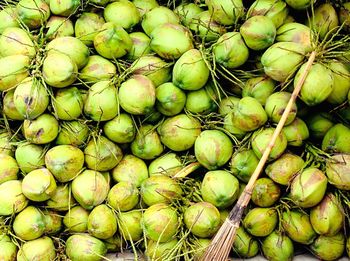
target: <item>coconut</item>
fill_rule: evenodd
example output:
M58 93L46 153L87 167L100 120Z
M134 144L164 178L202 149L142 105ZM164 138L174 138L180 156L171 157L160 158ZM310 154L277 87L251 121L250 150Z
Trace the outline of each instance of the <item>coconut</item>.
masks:
M225 116L231 113L238 104L240 99L234 96L229 96L222 99L221 100L218 106L218 111L221 116Z
M107 250L106 245L100 240L94 237L87 234L76 234L69 237L66 242L66 254L70 260L75 261L81 260L88 261L98 261L106 254Z
M113 84L106 80L100 81L90 87L86 101L84 103L84 114L91 118L92 120L97 121L107 121L112 119L117 116L119 109L119 105L117 93L117 90Z
M55 117L50 114L43 114L33 120L25 120L23 124L23 132L25 137L27 141L36 144L45 144L49 143L55 139L57 137L58 133L58 122L55 118Z
M316 232L314 231L310 222L309 215L306 214L302 212L295 210L291 211L286 211L282 213L282 220L281 220L283 228L289 237L294 241L303 244L308 245L312 243L316 237Z
M143 214L141 211L137 210L131 210L133 211L125 212L120 212L118 216L119 221L119 230L122 236L127 240L135 242L140 240L141 238L142 240L143 233L143 229L141 225L141 222Z
M75 32L74 33L74 29L73 22L69 19L65 17L57 16L51 16L48 21L47 20L46 27L47 31L45 36L49 39L47 40L53 40L53 39L58 37L73 36Z
M166 259L164 258L169 258L173 257L176 253L173 253L174 248L178 245L179 242L178 239L174 239L164 243L160 243L156 241L148 240L147 247L145 252L146 256L151 258L152 260L156 261L160 261Z
M119 2L113 2L107 5L104 10L104 17L107 22L111 22L117 26L121 26L122 27L126 30L130 30L140 22L140 14L135 4L129 1L123 1ZM119 15L114 15L117 13Z
M6 154L0 154L0 184L10 180L15 180L17 179L17 175L19 171L19 167L15 159L12 157Z
M63 185L58 185L55 191L52 195L51 197L46 203L47 208L52 209L59 211L66 211L70 209L71 207L75 205L75 201L71 193L71 186L67 184Z
M5 29L0 36L0 56L6 57L4 56L19 55L24 55L33 58L36 54L36 49L29 33L24 30L20 28L14 27L10 27Z
M258 76L260 77L256 77L248 79L245 83L242 92L242 97L246 97L249 96L254 98L260 103L261 103L264 107L268 99L273 99L269 97L273 94L275 87L275 81L274 81L270 78L266 76ZM266 106L265 109L266 111Z
M328 96L332 93L334 82L334 77L332 71L323 65L317 63L312 65L310 70L303 84L300 92L300 96L301 100L305 102L307 105L312 106L316 105L326 100ZM294 79L294 88L299 81L301 76L305 70L306 66L306 63L301 66L296 75Z
M258 241L253 238L250 234L249 235L241 225L237 230L237 233L232 246L233 252L238 256L242 258L251 258L257 255L259 250L259 246Z
M25 119L22 113L19 112L15 106L14 101L14 93L15 89L13 89L8 91L7 91L3 99L3 112L8 119L16 120L20 120L22 121Z
M12 142L16 140L10 132L6 131L2 130L4 131L0 131L0 153L2 154L6 154L12 156L14 156L14 153L15 149L12 143Z
M71 145L60 145L52 148L46 153L45 158L45 163L47 168L48 168L58 181L63 182L67 182L75 178L81 171L83 167L84 163L84 153L79 149Z
M142 25L142 28L146 34L150 36L153 30L158 27L166 23L179 24L179 18L173 11L168 8L164 6L156 6L150 10L146 12L144 12L144 14L141 25Z
M204 87L198 90L188 92L185 107L185 109L189 112L193 114L208 114L216 111L217 109L217 104L218 96L219 96L215 89L212 82L208 82Z
M144 115L150 112L155 105L156 97L156 93L155 86L151 80L147 76L141 75L135 75L131 78L130 78L121 84L118 91L118 97L121 107L127 112L134 115Z
M42 169L37 169L30 172L23 178L22 185L22 191L25 196L29 199L33 201L41 202L50 199L53 194L54 194L57 187L56 182L53 175L49 170L45 168L40 168Z
M313 0L286 0L286 3L291 7L294 9L300 10L301 9L305 9L309 7L313 2Z
M186 226L191 232L193 234L198 237L203 238L212 237L220 227L220 213L217 208L210 203L206 202L199 202L192 205L185 210L184 215L184 222Z
M63 219L63 222L67 230L70 232L82 233L87 232L87 225L88 221L89 213L87 210L80 206L75 206L70 209L65 215Z
M231 25L235 24L240 17L243 16L243 11L244 9L243 4L241 0L232 0L234 1L228 0L221 1L217 0L206 0L205 2L209 9L209 11L213 18L212 19L218 23L225 25Z
M263 240L262 245L262 250L264 255L268 260L275 261L290 261L293 259L294 253L294 248L292 240L287 236L277 231L274 231Z
M67 88L61 89L57 91L53 100L52 103L58 118L61 120L74 120L78 118L81 114L83 110L83 99L80 91L75 87L70 87L72 88Z
M317 139L321 139L325 136L328 131L334 124L334 123L330 114L326 113L320 113L310 116L307 120L307 125L310 132L311 136Z
M132 155L125 155L115 168L113 169L111 173L114 181L119 182L124 182L133 183L136 187L140 187L143 181L148 178L148 171L146 163L143 160Z
M274 24L271 19L266 16L258 15L247 19L240 28L240 32L246 44L250 49L255 50L263 50L267 48L273 44L276 36L276 28Z
M174 151L183 151L191 148L194 144L197 138L201 132L201 126L200 122L196 119L192 117L185 114L180 114L173 117L167 118L157 129L161 140L163 144L169 148Z
M235 152L232 157L230 164L230 169L233 175L234 175L240 180L246 183L248 182L250 178L257 166L259 161L253 150L249 149L250 150L244 150Z
M272 121L272 122L277 123L279 122L291 97L291 93L282 91L283 92L276 92L272 94L268 97L266 101L265 110L268 116ZM294 120L296 116L297 112L297 107L295 103L294 103L290 112L288 115L285 125L287 125L291 124Z
M94 38L98 33L101 28L104 24L105 22L103 18L97 14L95 13L94 13L85 12L80 15L78 19L76 20L74 30L75 28L75 36L79 39L85 44L92 47Z
M226 28L223 26L214 21L212 15L209 11L204 11L202 12L197 14L192 20L189 26L190 29L194 32L196 36L200 37L204 42L209 42L218 40L219 37L225 33L226 33Z
M98 55L91 55L93 56L89 56L87 64L81 69L79 74L79 78L86 82L91 83L95 83L101 81L108 80L113 77L116 73L116 67L113 63L106 59Z
M175 210L168 205L164 203L158 203L160 204L155 204L146 209L143 214L142 221L142 225L146 236L150 239L157 242L163 243L173 239L178 231L179 225L179 218Z
M196 49L190 49L182 55L176 62L172 71L173 75L172 80L175 85L180 88L186 90L197 90L203 87L206 83L209 77L209 70L205 61L200 51ZM191 74L188 73L190 70Z
M142 159L153 159L160 155L163 152L164 148L161 142L160 138L153 125L147 124L145 124L140 127L133 142L131 144L131 148L132 154Z
M346 153L350 153L350 129L346 126L340 123L338 123L329 129L324 137L322 141L322 150L325 151L335 152Z
M45 210L43 211L45 226L45 234L54 235L60 232L62 228L62 223L63 217L58 213L53 211Z
M225 130L229 133L233 134L237 139L241 139L245 136L246 132L236 127L233 123L233 119L234 115L233 113L228 113L224 118L223 126Z
M155 52L161 57L165 59L176 59L178 58L187 51L193 48L192 37L191 33L187 28L178 24L166 23L161 25L160 25L155 28L150 35L151 41L150 45L151 49Z
M269 128L265 128L265 129L254 132L252 139L252 148L254 152L257 156L259 158L261 158L270 141L273 134L275 130L276 129L271 127ZM279 158L284 152L287 147L287 141L286 137L282 131L278 136L275 143L272 147L272 149L268 158L269 160L273 160Z
M107 252L115 252L121 251L119 250L126 247L125 241L117 234L109 239L103 240L103 242L107 248Z
M261 237L267 236L272 233L276 226L278 221L278 217L277 212L275 209L271 208L261 208L257 207L250 210L247 214L243 220L243 225L246 230L252 235L254 236Z
M133 141L135 137L136 133L136 129L134 125L134 123L130 115L125 113L121 113L111 120L105 123L103 129L106 136L108 138L114 142L119 143L128 143Z
M317 238L315 240L311 246L310 246L312 253L320 259L323 260L337 260L342 256L345 249L345 239L344 234L341 232L333 236L329 236L321 235Z
M27 205L28 203L28 199L23 195L22 190L22 182L18 180L10 180L0 184L0 215L4 216L7 215L11 215L15 213L21 212Z
M261 58L261 62L264 68L264 73L273 79L280 82L284 82L288 78L292 76L295 71L299 66L304 59L305 50L306 52L305 46L299 43L289 42L278 42L269 47L263 54ZM305 70L301 70L302 72Z
M142 199L148 206L151 206L158 203L167 203L172 201L172 200L180 198L183 192L180 186L177 181L167 176L163 175L153 175L145 180L141 185L141 189L140 191Z
M17 3L16 8L17 13L18 17L22 23L23 23L30 29L34 29L39 28L42 24L46 22L50 16L50 9L47 3L43 0L22 0Z
M196 3L185 3L177 6L174 10L175 13L180 17L181 23L187 27L191 24L192 20L200 13L203 12L203 8L202 10Z
M326 38L326 36L334 30L339 24L338 17L335 9L332 5L328 3L324 3L315 8L312 18L308 19L306 22L307 24L311 29L316 31L318 36L322 39Z
M276 35L276 41L279 42L291 42L298 43L303 45L307 51L311 51L312 49L312 32L310 28L303 24L293 22L282 25L280 28L278 28Z
M110 22L105 24L99 29L99 33L94 37L94 46L98 54L108 59L116 59L121 57L127 54L131 50L132 42L131 38L128 34L121 26L117 26Z
M221 209L231 206L235 202L238 197L239 189L239 183L237 179L233 175L226 171L220 170L210 171L206 173L203 180L201 184L201 193L203 200L212 204L218 208Z
M238 106L234 108L232 120L233 125L241 130L246 131L252 131L262 126L266 123L267 119L267 115L264 109L260 103L255 98L249 97L244 97L239 101Z
M91 4L95 4L99 6L104 6L109 3L109 0L91 0L90 2Z
M339 189L346 190L350 190L350 178L348 174L350 170L350 155L346 154L336 154L331 157L331 159L327 161L326 166L326 173L328 180L329 183L333 185Z
M194 260L198 260L205 252L206 250L209 246L212 240L204 238L199 238L194 241L195 251L193 255L194 256Z
M134 184L122 181L113 186L109 192L108 191L107 201L109 205L113 208L118 211L128 211L132 209L138 204L139 200L139 191Z
M80 146L86 143L87 138L88 140L89 132L89 128L86 124L86 123L79 121L62 121L60 124L60 131L58 135L56 140L56 144L61 145L65 145Z
M17 237L21 238L23 240L33 240L38 238L42 236L45 230L45 220L44 216L41 211L37 208L32 206L28 206L19 213L15 218L12 226L13 230Z
M50 5L50 9L53 14L62 16L66 16L68 17L73 15L78 9L80 5L81 4L79 0L51 0L49 1Z
M173 176L179 171L183 168L183 163L178 155L174 153L170 152L163 155L157 158L150 163L148 167L149 176L158 175L160 174L172 177Z
M168 83L161 84L161 85L156 88L156 107L159 112L166 116L173 116L180 113L183 109L185 105L186 101L186 96L185 92L169 81Z
M147 55L151 53L150 42L151 40L145 33L141 32L133 32L129 34L129 35L133 43L132 47L127 56L128 59L133 61L138 59L145 55Z
M44 79L46 83L54 87L60 88L69 86L75 81L77 77L78 69L76 63L66 54L60 51L50 50L44 60L42 68L42 74Z
M18 146L16 150L15 155L16 160L19 167L23 173L28 173L45 165L44 156L44 150L41 146L33 144L28 143L24 143L24 144Z
M17 256L17 261L37 260L44 261L50 261L55 259L56 258L56 254L55 247L51 238L45 236L31 241L25 242L19 250Z
M341 25L345 24L344 25L345 30L349 31L350 27L350 3L348 2L344 2L341 7L339 13L338 11L339 21ZM1 30L0 28L0 32L1 34Z
M332 104L339 105L346 101L350 88L350 72L348 68L346 67L344 63L334 61L328 64L329 68L332 71L334 80L333 87L331 94L327 97L327 102L331 103Z
M267 17L271 19L271 20L277 29L278 28L283 24L286 19L288 15L288 10L289 12L287 5L284 1L266 0L256 0L251 6L248 11L248 14L251 18L251 16L255 16L262 15Z
M260 178L256 180L252 193L252 195L251 199L254 204L260 207L270 207L279 199L281 192L280 188L272 179L266 178Z
M10 237L5 234L1 233L0 236L0 260L12 261L16 261L17 250L17 246L11 241Z
M8 7L4 7L0 12L0 19L2 22L0 26L0 34L2 34L5 29L11 27L19 27L19 24L17 15L16 8L11 6L6 6Z
M5 91L10 89L16 86L23 80L28 76L28 72L27 68L28 68L30 63L30 59L28 56L22 55L10 55L12 56L0 57L0 91Z
M88 168L99 171L107 171L112 169L119 163L123 156L123 153L119 146L103 136L100 136L96 138L91 140L87 145L84 150L85 158L85 162Z
M116 216L112 210L107 206L107 205L104 204L96 206L89 215L87 224L88 232L93 236L100 239L106 239L110 238L116 233L117 229L117 225Z
M289 147L290 146L302 146L305 140L309 138L309 131L307 126L305 122L301 119L297 117L294 121L287 126L283 127L282 131L286 137L288 142Z
M91 170L84 170L81 174L74 179L72 183L72 192L74 197L83 208L90 210L94 207L102 203L106 198L109 190L109 186L105 178L100 172Z
M199 135L195 142L194 148L196 157L199 163L205 167L210 170L214 170L224 165L228 162L232 155L233 151L233 145L230 139L227 135L222 132L218 130L205 130Z

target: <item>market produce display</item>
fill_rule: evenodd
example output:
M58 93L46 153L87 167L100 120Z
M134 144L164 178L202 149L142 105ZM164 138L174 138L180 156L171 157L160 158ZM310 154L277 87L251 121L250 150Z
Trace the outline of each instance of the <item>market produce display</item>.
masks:
M269 260L290 260L298 253L308 252L323 260L335 260L350 253L350 2L318 0L199 0L193 1L119 0L3 0L0 5L0 84L1 100L0 137L0 260L10 261L53 260L106 260L106 253L133 251L135 259L160 260L198 260L227 217L257 166L291 97L293 90L304 73L311 52L316 52L316 58L309 70L298 97L270 154L263 172L255 184L250 203L244 214L231 250L232 257L249 258L261 254Z

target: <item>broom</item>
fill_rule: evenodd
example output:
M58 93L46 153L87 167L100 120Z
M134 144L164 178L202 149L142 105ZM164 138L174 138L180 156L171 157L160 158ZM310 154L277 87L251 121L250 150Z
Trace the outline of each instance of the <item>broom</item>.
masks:
M211 244L207 247L206 251L200 259L202 261L226 261L228 258L238 228L239 228L241 219L244 211L250 201L252 192L254 185L260 174L280 133L295 102L303 84L316 57L316 52L313 50L308 60L305 70L295 88L278 124L269 143L248 183L233 209L231 211L228 217L215 236L212 240Z

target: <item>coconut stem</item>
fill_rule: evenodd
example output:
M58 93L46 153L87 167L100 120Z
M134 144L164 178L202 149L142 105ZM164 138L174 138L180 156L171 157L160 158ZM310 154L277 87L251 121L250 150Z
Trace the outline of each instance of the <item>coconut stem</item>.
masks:
M215 236L204 254L201 258L202 261L226 261L228 258L238 228L239 228L242 215L250 200L255 183L263 169L264 166L277 139L280 134L295 101L307 76L316 57L316 52L314 50L309 57L305 70L299 81L295 87L290 99L278 124L269 143L262 156L256 168L242 194L226 220Z
M194 162L190 164L183 168L174 175L174 178L183 178L187 176L191 173L196 170L201 166L200 163L196 162Z

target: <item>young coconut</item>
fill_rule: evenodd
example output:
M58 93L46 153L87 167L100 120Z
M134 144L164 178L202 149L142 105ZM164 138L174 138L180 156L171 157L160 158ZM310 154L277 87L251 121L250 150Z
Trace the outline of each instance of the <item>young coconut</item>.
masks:
M333 120L331 115L327 113L318 113L320 114L316 114L309 117L306 122L311 136L317 139L321 139L325 136L328 131L334 124Z
M210 13L213 18L212 19L218 23L225 25L232 25L236 23L243 14L244 9L243 5L242 0L232 0L234 1L228 0L221 1L217 0L206 0L205 2L208 7Z
M150 36L154 29L166 23L179 24L180 22L179 18L173 11L168 8L164 6L158 6L157 2L157 6L144 13L144 14L141 25L142 25L142 28L146 34Z
M133 2L127 1L122 1L120 2L113 2L107 5L104 10L104 17L107 22L111 22L116 25L119 26L123 27L125 30L129 31L140 22L140 14L137 8ZM114 15L117 13L119 15Z
M279 28L278 29L276 35L276 41L279 42L291 42L298 43L303 45L307 51L311 51L312 49L312 33L311 29L307 26L303 24L292 22L293 23L288 23L283 25Z
M14 55L24 55L33 58L36 54L36 49L30 34L23 29L15 27L10 27L5 29L0 36L0 56L4 57Z
M200 13L204 10L200 8L198 4L194 3L185 3L177 6L174 10L175 13L180 17L181 23L187 27L191 24L192 20Z
M333 74L334 83L333 84L333 88L331 93L327 98L327 102L331 103L332 104L339 105L346 101L350 88L350 71L346 66L344 63L335 61L333 61L328 65Z
M246 230L252 235L258 237L262 237L267 236L272 233L276 226L278 221L278 217L277 212L274 208L261 208L257 207L250 210L247 214L243 220L243 225Z
M339 123L329 129L324 137L322 141L322 151L333 152L346 153L350 153L350 127L349 129L346 125Z
M132 209L138 204L139 200L139 191L134 184L126 182L120 182L118 183L112 187L108 193L107 200L108 204L113 208L118 211L128 211Z
M141 224L142 223L142 219L143 213L139 210L131 210L133 211L124 212L120 212L118 215L118 220L119 230L123 238L130 241L136 242L142 239L143 235L143 231L144 231Z
M83 12L78 18L75 22L74 28L75 34L76 37L81 40L84 44L88 46L92 46L93 45L93 41L95 37L104 24L105 22L103 18L99 15L95 13L89 12Z
M17 3L16 8L16 10L18 17L22 23L23 23L30 29L36 29L43 25L48 19L50 16L50 9L47 3L43 0L21 0Z
M166 83L162 84L156 88L156 109L162 114L166 116L173 116L179 114L183 109L185 105L186 101L186 93L171 82Z
M293 241L287 236L275 230L263 240L262 245L262 250L264 255L268 260L275 261L290 261L293 259L294 253L294 248Z
M246 232L242 225L237 230L237 234L235 239L233 243L232 249L235 255L236 255L241 258L251 258L257 255L259 251L259 245L257 240L253 238L250 234Z
M136 133L136 129L133 121L130 115L126 113L121 113L111 120L105 123L103 129L106 136L108 138L114 142L123 144L126 143L132 142L134 140Z
M310 246L312 253L320 259L323 260L336 260L340 258L342 256L345 249L345 238L344 234L341 232L333 236L329 236L321 235L317 238L315 240L311 246Z
M265 110L268 116L271 120L272 122L277 123L279 122L289 101L291 97L291 93L282 91L283 92L276 92L272 94L267 98L265 106ZM297 113L297 107L295 103L294 103L292 108L288 116L286 121L285 126L291 124L295 118Z
M44 210L43 212L45 225L45 229L44 234L53 235L54 235L60 232L63 226L62 227L62 223L63 217L57 212L52 211L48 210Z
M55 259L56 258L56 254L55 247L51 238L45 236L40 238L26 242L22 245L17 254L17 261L37 260L44 261L50 261Z
M14 214L22 211L28 204L28 199L23 195L22 190L22 182L18 180L10 180L0 184L0 215L5 216Z
M80 7L81 3L79 0L51 0L49 1L50 5L50 9L53 14L63 16L69 17L75 14L79 7Z
M152 52L150 46L150 42L151 40L145 33L141 32L133 32L129 34L129 35L133 43L132 47L128 54L127 55L127 59L134 61L140 58L145 55L151 54Z
M167 176L172 177L179 171L183 168L183 164L180 158L177 154L171 152L163 155L157 158L150 163L148 167L148 171L150 176L162 174Z
M117 229L117 225L116 216L112 210L106 205L102 204L97 206L90 212L88 219L87 226L89 234L97 238L102 239L106 239L110 238L116 233Z
M60 126L60 131L56 139L56 144L59 145L70 145L78 147L79 146L85 145L89 135L89 128L86 123L79 121L61 121Z
M256 77L248 79L245 83L242 92L242 97L245 97L249 96L254 98L260 103L264 106L269 98L273 93L276 85L274 81L270 78L266 76L258 76L260 77ZM266 111L266 106L265 109Z
M69 18L58 16L51 16L47 22L46 27L47 31L45 36L48 40L52 40L58 37L73 36L75 32L73 23Z
M305 122L301 119L297 117L287 126L283 127L282 131L286 137L289 146L302 146L305 140L309 139L309 131L307 126Z
M132 155L125 155L118 164L112 171L111 174L115 182L126 182L134 184L136 187L140 187L143 181L147 179L148 177L148 171L146 163L141 159Z
M11 27L19 27L19 23L16 10L16 7L8 6L6 7L4 7L0 12L0 21L2 21L1 25L0 26L0 34L2 34L5 29Z
M259 160L257 156L255 155L254 151L250 149L249 149L238 151L234 153L230 162L230 169L233 174L234 175L240 180L246 183L248 183L249 180L254 171L258 164Z
M83 98L81 93L78 88L74 87L70 87L70 88L59 89L56 93L54 98L52 102L52 106L54 107L56 115L57 115L58 119L63 120L74 120L78 118L82 113L84 105L83 102Z
M165 258L170 258L174 257L175 253L173 253L174 248L178 245L179 241L176 238L164 243L160 243L156 241L150 240L148 240L147 247L145 252L146 256L150 258L155 261L161 261L167 259Z
M333 185L337 188L343 190L350 190L350 178L348 174L350 170L350 155L348 154L335 154L327 161L326 166L326 173L328 180L329 183Z
M16 259L17 253L17 247L12 241L10 237L5 234L1 233L0 236L0 260L13 261L17 260Z
M59 211L67 211L71 209L76 203L73 196L72 195L71 191L71 187L68 183L64 185L58 185L55 191L52 195L51 197L46 203L47 208Z
M271 207L279 199L281 192L280 188L272 179L266 178L260 178L256 180L252 193L252 195L251 199L254 204L260 207Z
M91 55L88 59L87 64L80 70L79 74L79 78L85 82L90 83L97 83L97 82L111 79L116 73L116 67L113 63L106 59L98 55Z
M75 206L70 209L65 215L63 219L63 222L65 227L69 232L78 233L82 233L87 232L88 226L87 228L89 213L87 210L80 206Z
M8 119L17 120L23 121L25 118L22 113L19 112L15 106L14 101L14 93L16 89L12 89L7 91L3 99L3 112L4 114Z
M22 55L10 55L12 56L0 57L0 91L5 91L10 89L18 85L23 80L27 77L29 76L29 71L26 69L29 67L30 63L30 59L28 56Z
M19 171L19 167L15 159L12 157L6 154L0 154L0 184L10 180L17 180L17 175Z

